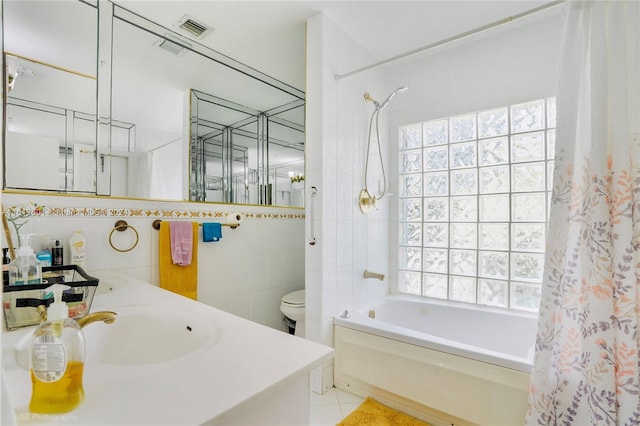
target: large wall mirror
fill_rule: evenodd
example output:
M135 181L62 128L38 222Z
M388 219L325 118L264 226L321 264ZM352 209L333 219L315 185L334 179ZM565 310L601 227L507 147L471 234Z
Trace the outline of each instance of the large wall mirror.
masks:
M25 189L157 199L293 206L302 206L304 169L304 93L218 53L179 32L165 28L108 1L3 1L3 34L5 46L6 102L4 162L4 189Z

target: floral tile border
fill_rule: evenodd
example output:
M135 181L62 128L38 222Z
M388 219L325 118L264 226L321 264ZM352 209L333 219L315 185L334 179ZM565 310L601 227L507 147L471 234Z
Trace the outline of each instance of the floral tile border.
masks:
M225 218L236 213L230 212L199 210L161 209L110 208L72 207L53 207L39 206L30 203L24 205L4 207L4 212L8 218L25 217L121 217L166 218ZM277 213L251 212L243 211L241 213L244 219L305 219L304 213Z

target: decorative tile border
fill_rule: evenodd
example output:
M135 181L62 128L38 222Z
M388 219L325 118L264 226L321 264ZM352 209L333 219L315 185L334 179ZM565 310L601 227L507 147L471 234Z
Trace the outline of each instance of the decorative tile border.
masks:
M3 208L5 213L9 219L24 217L131 217L156 218L225 218L236 213L230 212L198 210L155 209L111 208L71 207L50 207L27 204L28 205L11 206ZM244 219L305 219L305 213L279 213L249 212L245 211L241 213Z

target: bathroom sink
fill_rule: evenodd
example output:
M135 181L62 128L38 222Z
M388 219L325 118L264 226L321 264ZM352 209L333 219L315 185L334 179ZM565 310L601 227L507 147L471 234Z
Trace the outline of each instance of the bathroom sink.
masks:
M220 337L221 331L213 322L189 311L180 309L152 307L128 307L111 309L119 315L113 324L95 323L84 328L87 351L87 359L91 359L98 363L113 365L139 365L165 362L186 356L216 343Z
M83 328L86 345L86 363L114 366L139 366L164 363L180 359L212 347L221 338L222 330L209 319L197 313L183 309L143 306L127 306L125 307L113 307L106 309L117 313L117 320L111 324L96 322ZM31 333L16 348L18 363L24 369L29 369L28 351Z

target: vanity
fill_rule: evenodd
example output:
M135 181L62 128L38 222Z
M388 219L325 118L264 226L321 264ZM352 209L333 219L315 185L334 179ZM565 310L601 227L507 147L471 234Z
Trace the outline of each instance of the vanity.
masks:
M85 326L86 354L84 373L85 401L75 410L61 415L39 415L28 412L31 387L28 365L28 343L34 326L3 333L2 339L3 421L12 420L17 424L145 425L300 425L309 423L309 374L314 368L330 361L333 356L333 349L241 318L140 281L111 272L93 274L101 279L90 312L113 311L119 315L114 324L98 322Z

